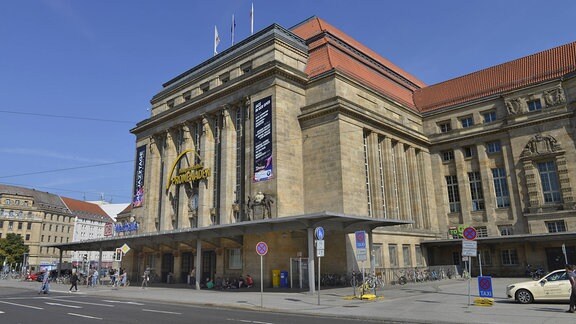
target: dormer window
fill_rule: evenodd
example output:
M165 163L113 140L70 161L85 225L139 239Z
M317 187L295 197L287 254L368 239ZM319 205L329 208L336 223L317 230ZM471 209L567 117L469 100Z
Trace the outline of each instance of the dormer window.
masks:
M536 99L534 100L527 101L528 111L538 111L542 109L541 99Z
M242 64L240 68L241 68L242 73L244 74L248 73L252 71L252 62L248 62L243 64Z
M221 84L224 84L228 82L229 80L230 82L230 77L229 73L225 73L227 74L224 74L219 77Z
M202 93L205 93L209 91L210 87L208 82L205 83L201 85L200 84L200 89Z
M183 94L183 99L185 102L191 100L192 96L192 92L190 91L188 91Z
M175 105L175 100L173 99L169 100L168 99L167 104L168 108L173 108Z

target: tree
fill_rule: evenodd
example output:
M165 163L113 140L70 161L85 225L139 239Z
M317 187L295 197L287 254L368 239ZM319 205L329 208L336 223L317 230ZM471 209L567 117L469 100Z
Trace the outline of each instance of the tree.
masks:
M25 245L23 238L19 235L12 233L8 233L6 238L0 239L0 257L5 260L6 264L19 263L23 263L24 254L29 252L29 247Z

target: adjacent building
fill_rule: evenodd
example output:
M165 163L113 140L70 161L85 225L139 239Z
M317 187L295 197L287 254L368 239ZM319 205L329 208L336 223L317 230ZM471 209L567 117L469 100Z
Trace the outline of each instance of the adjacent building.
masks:
M71 255L70 251L66 251L62 254L54 245L60 243L67 243L72 241L74 229L74 216L58 196L50 193L19 187L0 184L0 238L6 237L7 233L14 233L21 236L29 249L29 253L26 257L25 264L30 271L38 271L42 269L51 270L57 268L59 259L69 260Z

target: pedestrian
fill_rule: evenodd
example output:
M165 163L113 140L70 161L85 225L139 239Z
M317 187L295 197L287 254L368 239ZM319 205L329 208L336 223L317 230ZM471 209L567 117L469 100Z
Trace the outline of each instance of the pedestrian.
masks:
M150 268L146 268L142 277L143 279L141 288L142 286L143 290L145 287L148 287L148 283L150 274Z
M189 277L190 275L190 285L195 286L196 284L196 270L194 266L190 272Z
M248 288L251 288L254 284L253 278L248 274L246 278L246 284Z
M95 287L97 286L98 282L98 280L99 274L97 270L94 270L92 277L92 286Z
M78 276L76 272L74 272L70 278L71 286L69 290L69 292L72 292L72 288L75 288L75 292L79 291L77 285L79 280Z
M50 289L50 277L48 272L44 270L43 275L43 276L41 288L38 294L48 294Z
M566 264L565 268L571 287L570 304L569 308L566 312L570 313L574 313L576 310L576 273L575 271L576 267L573 265Z

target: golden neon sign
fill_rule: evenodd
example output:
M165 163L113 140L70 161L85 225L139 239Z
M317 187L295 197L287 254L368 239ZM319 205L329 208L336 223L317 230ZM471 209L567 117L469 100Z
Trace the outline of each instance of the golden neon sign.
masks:
M186 150L179 155L176 159L172 165L171 170L169 174L168 181L166 187L167 191L171 185L179 185L183 183L196 181L209 178L211 174L211 170L204 168L203 164L196 164L190 167L181 169L178 170L177 175L174 175L175 170L180 160L188 153L192 152L199 158L198 154L193 150Z

